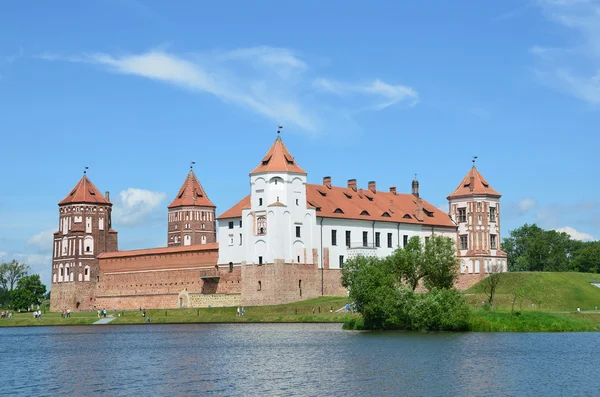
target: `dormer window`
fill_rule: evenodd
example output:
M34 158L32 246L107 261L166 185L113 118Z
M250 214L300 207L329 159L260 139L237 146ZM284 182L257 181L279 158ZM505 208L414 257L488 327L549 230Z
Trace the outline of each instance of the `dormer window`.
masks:
M344 195L349 199L353 198L352 197L352 195L346 192L344 192Z
M365 195L369 201L373 201L373 197L369 196L370 195Z
M402 217L405 219L411 219L411 216L408 214L406 214Z
M316 190L322 195L320 196L326 196L327 194L327 193L319 189Z
M371 215L367 212L369 211L363 210L360 215L364 216L368 216Z
M340 208L336 208L334 211L334 213L340 214L344 214L343 210Z
M389 213L387 212L385 212L380 216L385 217L391 217Z

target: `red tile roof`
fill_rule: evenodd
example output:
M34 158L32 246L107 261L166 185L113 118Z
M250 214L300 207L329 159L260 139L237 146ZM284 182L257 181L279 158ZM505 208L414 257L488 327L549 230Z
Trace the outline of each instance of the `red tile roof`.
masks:
M389 192L362 190L356 190L349 188L311 184L307 184L307 207L316 209L316 215L320 217L346 219L372 220L387 222L418 224L437 226L455 227L454 223L447 214L422 199L423 211L422 217L417 214L418 210L418 199L410 194L396 194ZM250 208L250 196L247 196L217 218L221 219L241 217L242 209ZM418 215L422 220L417 220Z
M218 243L213 243L211 244L199 244L187 246L165 247L132 250L112 252L106 252L98 255L98 259L107 259L128 257L149 255L165 254L187 252L213 250L218 249Z
M190 170L187 177L174 200L167 208L171 208L189 206L214 207L216 206L211 202L203 189L194 172Z
M94 204L104 204L113 205L104 196L84 174L84 175L72 190L67 197L58 203L58 205L75 204L85 203Z
M474 195L485 195L497 197L501 197L501 194L494 190L480 173L475 166L473 166L459 185L447 198L448 199L463 197L468 197Z
M236 218L242 216L242 210L250 208L251 204L251 197L252 196L248 195L241 200L232 207L226 211L217 218L218 219Z
M279 135L273 144L258 166L250 173L253 174L264 172L291 172L305 174L307 173L302 168L298 166L294 158L287 149Z

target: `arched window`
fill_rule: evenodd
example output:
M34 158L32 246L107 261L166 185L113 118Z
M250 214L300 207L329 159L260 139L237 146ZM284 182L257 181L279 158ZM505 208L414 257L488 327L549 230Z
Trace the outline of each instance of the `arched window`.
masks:
M231 262L229 262L229 271L230 273L233 272L233 263Z
M53 275L53 283L56 283L57 281L57 275L55 272Z
M206 236L204 235L202 235L201 239L201 243L204 244L206 244Z
M63 264L61 264L60 263L59 268L58 282L63 282L64 277L64 273Z
M264 216L261 216L257 217L257 234L260 235L265 235L266 233L266 217Z
M81 272L79 272L78 275L78 280L80 283L83 279L83 276Z
M191 245L191 236L189 235L185 235L184 238L184 246L188 246Z
M94 249L94 240L92 236L85 236L84 241L84 253L87 255L93 255Z
M68 254L68 240L65 236L62 240L62 256L67 256Z
M87 265L84 269L84 281L90 281L90 267L88 266Z
M258 282L258 291L261 291L262 289L262 285L260 279Z

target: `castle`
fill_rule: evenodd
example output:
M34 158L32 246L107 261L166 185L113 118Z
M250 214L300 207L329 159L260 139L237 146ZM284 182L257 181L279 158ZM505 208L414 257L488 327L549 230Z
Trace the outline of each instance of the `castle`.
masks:
M500 248L500 194L493 189L474 166L449 197L449 214L445 213L421 198L418 180L413 180L411 194L399 193L394 186L387 191L378 190L375 181L369 182L366 189L359 188L356 179L350 179L344 187L334 186L331 177L324 177L322 184L307 184L307 172L299 166L279 136L250 175L250 194L219 216L193 170L189 172L181 188L168 208L168 247L123 251L118 251L118 233L111 226L112 205L108 192L104 195L94 186L85 173L66 198L59 202L59 227L54 236L52 268L51 310L104 308L117 309L263 305L284 303L326 295L347 295L340 283L341 270L345 261L359 255L386 257L414 236L425 239L434 234L448 236L456 241L461 270L456 287L466 288L483 278L491 271L506 271L506 255Z

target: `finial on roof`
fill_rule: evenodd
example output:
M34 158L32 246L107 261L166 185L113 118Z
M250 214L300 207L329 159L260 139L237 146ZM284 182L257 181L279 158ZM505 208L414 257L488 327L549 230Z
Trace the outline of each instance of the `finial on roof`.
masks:
M280 135L281 130L283 127L282 125L278 125L277 135L278 133L277 138L279 140L281 140Z
M415 172L414 176L414 180L417 180L417 175Z
M473 166L474 167L475 167L475 163L477 158L479 157L477 156L473 156L472 160Z
M193 166L195 165L195 161L192 161L190 164L190 170L193 170Z
M86 175L86 173L89 167L87 166L85 166L84 169L83 174Z

